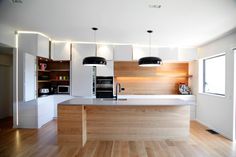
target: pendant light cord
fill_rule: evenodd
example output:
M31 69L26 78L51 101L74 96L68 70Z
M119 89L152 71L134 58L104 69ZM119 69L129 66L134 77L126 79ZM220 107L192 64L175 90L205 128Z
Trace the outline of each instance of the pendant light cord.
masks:
M94 30L94 36L95 50L95 56L97 56L97 50L96 37L96 31L99 29L94 27L91 29Z
M149 33L149 56L151 56L151 33Z
M151 56L151 33L154 31L150 30L147 30L147 31L149 34L149 56Z

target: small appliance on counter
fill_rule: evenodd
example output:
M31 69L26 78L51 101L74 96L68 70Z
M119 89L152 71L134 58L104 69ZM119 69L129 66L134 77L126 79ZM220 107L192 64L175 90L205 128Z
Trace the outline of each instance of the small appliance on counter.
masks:
M186 84L182 83L180 83L179 86L179 90L180 94L184 95L188 95L192 94L191 91L190 87Z
M70 86L66 85L58 85L57 88L57 94L69 94L70 92Z
M113 98L113 77L111 76L97 76L96 79L96 98Z
M57 94L57 85L51 85L50 91L51 89L50 93L53 94Z
M49 88L40 88L39 91L39 95L42 96L46 96L50 94Z

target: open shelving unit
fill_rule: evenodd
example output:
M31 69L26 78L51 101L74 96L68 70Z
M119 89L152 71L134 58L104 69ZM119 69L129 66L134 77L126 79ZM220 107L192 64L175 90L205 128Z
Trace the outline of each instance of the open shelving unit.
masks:
M54 89L56 89L58 85L70 85L70 61L55 61L48 59L40 57L37 57L37 92L38 97L40 96L39 89L43 88L47 88L51 91L52 87ZM41 68L41 65L44 64L46 68L45 69Z

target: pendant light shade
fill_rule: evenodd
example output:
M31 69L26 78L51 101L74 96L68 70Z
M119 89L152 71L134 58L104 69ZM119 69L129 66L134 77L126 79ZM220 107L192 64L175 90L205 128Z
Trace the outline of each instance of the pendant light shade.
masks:
M92 56L86 57L83 59L83 65L86 66L105 66L107 64L106 59L102 57L98 57L97 54L97 47L95 44L95 52L96 56ZM96 44L96 31L99 29L94 27L92 29L94 32L94 40Z
M83 59L83 65L86 66L105 66L107 63L105 59L105 58L93 56L89 57L87 57Z
M160 66L162 63L162 59L158 57L154 57L150 56L151 57L144 57L140 58L138 62L139 66L144 67L153 67ZM151 30L146 31L149 33L149 55L151 55L151 34L153 31Z
M160 58L156 57L142 57L144 58L140 58L138 62L139 66L146 67L151 67L160 66L162 62L162 60Z

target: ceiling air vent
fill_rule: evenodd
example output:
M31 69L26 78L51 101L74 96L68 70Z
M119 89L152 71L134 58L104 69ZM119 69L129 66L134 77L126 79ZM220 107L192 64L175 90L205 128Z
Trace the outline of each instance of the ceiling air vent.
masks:
M23 3L23 0L12 0L12 3Z
M160 0L150 0L149 3L148 7L150 8L154 8L158 9L162 7L162 6L159 1Z

